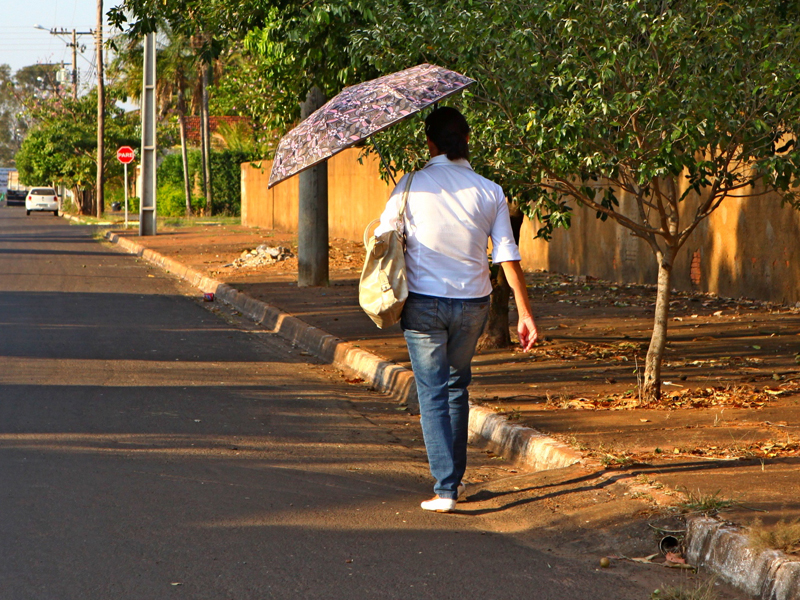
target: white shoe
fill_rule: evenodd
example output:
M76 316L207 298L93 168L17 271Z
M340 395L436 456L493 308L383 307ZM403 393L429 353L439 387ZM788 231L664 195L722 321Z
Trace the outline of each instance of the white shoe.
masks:
M458 486L457 491L457 500L459 500L464 496L465 496L466 491L466 487L464 483L460 483Z
M429 500L421 502L421 507L423 510L443 513L451 512L456 506L456 500L454 499L442 498L437 495Z

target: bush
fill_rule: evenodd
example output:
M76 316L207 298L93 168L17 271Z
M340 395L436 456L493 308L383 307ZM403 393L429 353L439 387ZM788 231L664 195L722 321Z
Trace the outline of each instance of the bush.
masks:
M211 151L211 163L213 198L212 213L217 215L239 216L241 201L241 163L253 159L247 152L227 151ZM185 202L183 192L183 172L180 152L166 155L158 169L158 184L159 214L166 216L176 216L185 214ZM201 167L201 154L199 150L190 150L188 156L190 181L192 186L192 208L195 213L205 208L205 200L202 196ZM178 202L173 198L178 189L181 200L179 213L168 213L167 210L178 210Z
M107 209L114 202L118 202L124 206L124 188L121 186L106 186L104 192L104 203Z
M184 216L186 212L185 203L185 195L182 182L179 186L172 183L164 183L158 187L157 198L157 211L159 216L171 217ZM200 212L204 205L204 199L199 197L192 197L192 212L196 214Z
M252 159L246 152L228 150L221 152L212 152L211 157L213 196L213 213L218 215L239 216L241 209L241 163Z

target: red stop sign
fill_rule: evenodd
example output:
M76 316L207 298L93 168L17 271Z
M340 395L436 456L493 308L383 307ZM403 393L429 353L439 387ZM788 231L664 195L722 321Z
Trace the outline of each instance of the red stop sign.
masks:
M135 152L131 147L127 146L123 146L118 149L117 154L117 158L121 163L126 164L131 163L135 158Z

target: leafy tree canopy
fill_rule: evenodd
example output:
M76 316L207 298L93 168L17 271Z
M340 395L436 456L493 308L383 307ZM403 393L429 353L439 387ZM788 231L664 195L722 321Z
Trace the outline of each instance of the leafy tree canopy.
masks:
M799 21L790 3L765 0L738 4L693 0L667 2L652 0L591 0L579 3L556 0L536 2L476 0L439 2L390 0L377 6L374 24L358 32L357 53L383 73L426 61L453 68L479 80L463 100L479 133L474 137L486 171L500 180L515 198L526 202L531 213L544 218L543 236L570 217L566 197L596 209L601 218L615 217L644 234L665 234L662 225L679 203L692 192L709 194L714 199L702 208L700 216L708 214L724 196L748 194L755 182L784 191L788 201L797 202L790 185L800 172L800 152L792 143L800 102ZM654 220L623 217L616 210L620 190L640 198ZM402 165L408 155L403 148L392 157ZM682 242L691 230L682 230L672 228Z
M70 188L85 189L94 185L96 174L97 135L96 128L97 95L93 92L76 100L66 97L51 99L46 102L32 102L27 105L35 123L29 131L16 157L21 182L28 186L62 184ZM121 165L114 159L117 148L122 145L137 146L136 121L112 103L121 95L118 91L108 90L109 105L106 120L106 167L112 176L121 176Z
M160 21L165 21L174 32L193 38L198 54L208 61L223 55L241 67L230 80L221 80L213 90L217 98L211 100L220 110L251 116L258 131L274 133L261 138L274 138L287 130L300 116L299 102L303 100L312 86L317 86L330 98L345 86L380 74L370 63L357 59L351 51L355 31L374 22L374 3L363 0L332 0L325 2L310 2L292 0L127 0L110 12L110 21L134 36L156 30Z
M0 65L0 166L14 166L14 156L19 149L23 138L30 124L30 116L25 111L24 106L25 102L48 98L61 92L55 77L56 72L60 65L38 64L22 68L12 75L9 65Z

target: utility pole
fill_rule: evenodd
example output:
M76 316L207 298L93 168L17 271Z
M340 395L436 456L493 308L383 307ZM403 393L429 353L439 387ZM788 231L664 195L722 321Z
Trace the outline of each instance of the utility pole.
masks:
M104 118L105 114L104 107L105 99L104 84L103 43L103 0L97 0L97 44L96 48L98 81L97 86L97 150L96 203L96 214L98 218L102 217L104 209Z
M328 221L327 160L298 174L299 196L298 235L298 286L327 286L329 282L329 272L328 249L329 242ZM315 85L309 92L306 100L301 103L301 119L307 118L326 102L321 90Z
M72 71L71 75L73 92L73 100L77 100L77 32L74 28L72 31L72 43L68 46L71 46L72 50Z
M87 35L95 36L95 32L91 30L87 31L78 31L72 28L71 35L72 41L65 44L72 49L72 70L71 74L72 88L72 94L73 100L77 100L78 92L78 79L77 56L79 45L77 41L78 36ZM67 35L71 33L63 28L59 30L53 29L49 30L49 34L56 36ZM40 26L35 27L47 30Z
M212 173L210 149L210 128L209 105L209 97L208 88L211 83L211 76L212 64L209 58L208 62L202 60L201 67L203 69L202 78L201 121L201 127L202 161L205 166L204 173L204 188L206 200L205 215L212 216L213 193L212 182Z

